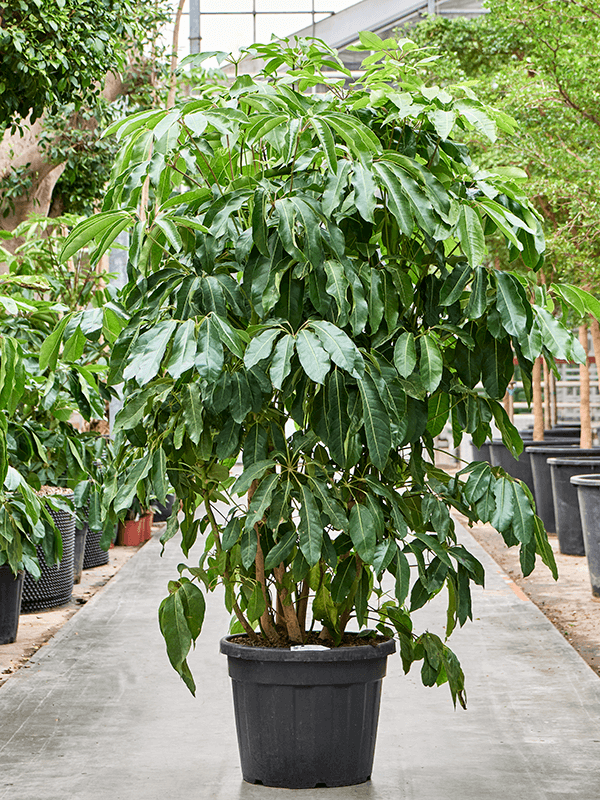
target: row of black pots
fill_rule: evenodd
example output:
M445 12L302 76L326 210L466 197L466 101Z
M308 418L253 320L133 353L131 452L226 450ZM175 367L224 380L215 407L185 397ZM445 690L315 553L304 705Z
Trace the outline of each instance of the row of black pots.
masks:
M72 596L73 585L80 582L82 569L98 566L108 563L109 553L98 546L102 531L90 531L86 523L82 529L75 529L75 515L64 511L49 511L61 534L63 547L62 560L57 564L48 564L41 548L36 548L42 576L36 581L29 573L20 573L15 577L7 565L0 566L0 645L14 642L16 638L20 613L30 613L63 605L69 602Z

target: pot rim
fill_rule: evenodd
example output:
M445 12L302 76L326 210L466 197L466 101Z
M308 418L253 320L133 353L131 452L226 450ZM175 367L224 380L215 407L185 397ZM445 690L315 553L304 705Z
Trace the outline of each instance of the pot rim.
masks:
M581 474L579 475L571 476L570 481L573 484L579 486L589 486L594 487L596 486L600 488L600 475L596 474Z
M396 648L396 642L393 638L374 645L367 644L358 646L335 647L324 650L292 650L285 648L258 647L234 643L231 639L244 634L236 634L223 637L220 641L220 652L230 657L254 661L297 662L337 662L360 661L383 658L395 652Z
M546 445L542 444L536 445L529 445L525 447L526 452L536 454L542 454L546 452L551 452L555 453L562 448L568 453L580 451L580 453L589 453L600 457L600 447L586 448L579 448L578 445L570 444L563 445L561 444L550 444Z
M571 458L567 457L552 457L546 460L550 466L573 466L600 465L600 447L597 456L584 457L580 456Z

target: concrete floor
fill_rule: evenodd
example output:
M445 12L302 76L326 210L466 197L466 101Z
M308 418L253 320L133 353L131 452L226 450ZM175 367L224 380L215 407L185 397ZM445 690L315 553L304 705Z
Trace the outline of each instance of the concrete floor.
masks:
M248 800L278 800L291 796L289 791L245 784L241 779L226 663L217 646L228 624L217 597L210 602L205 628L190 662L199 687L195 700L168 664L157 623L157 606L183 557L173 542L161 560L159 543L155 538L124 566L103 592L95 596L20 672L0 688L0 800ZM384 686L377 747L372 782L351 788L299 790L301 798L376 800L562 800L568 798L595 800L600 794L600 680L532 603L501 573L495 563L471 540L487 570L487 589L474 596L474 621L451 637L467 675L469 711L454 711L447 687L428 689L421 687L417 673L404 677L398 655L390 657ZM419 626L439 629L441 608L419 612Z

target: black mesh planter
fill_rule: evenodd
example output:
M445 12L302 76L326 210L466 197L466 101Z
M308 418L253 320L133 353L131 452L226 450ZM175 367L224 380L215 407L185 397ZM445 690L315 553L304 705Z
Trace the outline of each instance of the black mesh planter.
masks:
M16 641L21 603L24 576L22 571L15 576L8 565L1 565L0 570L0 645L12 643Z
M88 569L108 564L109 560L109 552L100 547L99 543L103 533L102 531L93 531L88 528L86 536L85 549L84 554L83 569Z
M55 565L48 565L41 547L36 548L41 570L41 576L37 582L28 572L25 576L23 589L22 612L28 613L63 605L71 599L73 587L74 565L75 514L62 511L49 511L62 536L63 548L63 556L61 562Z
M345 786L363 783L370 778L373 764L382 680L386 672L387 656L395 651L394 640L371 646L343 647L316 651L253 647L234 643L227 637L221 640L221 652L228 656L229 674L232 680L235 715L243 778L247 782L292 789Z

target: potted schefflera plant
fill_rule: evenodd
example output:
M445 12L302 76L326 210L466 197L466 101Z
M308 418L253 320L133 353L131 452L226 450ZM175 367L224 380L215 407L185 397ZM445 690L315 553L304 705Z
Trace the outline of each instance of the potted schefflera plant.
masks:
M454 702L465 703L464 676L456 656L438 634L414 631L410 615L445 590L448 598L447 634L471 617L471 583L484 584L483 566L457 539L451 510L494 524L509 544L520 544L523 570L530 573L538 554L554 570L552 552L526 486L486 463L471 463L453 477L434 466L434 438L450 420L457 444L466 431L478 446L490 436L494 419L512 453L519 454L523 445L501 404L516 358L526 382L538 355L571 355L572 335L544 307L532 302L523 276L495 270L486 261L485 234L500 233L531 271L542 264L543 238L539 221L510 169L502 174L477 169L459 139L466 128L493 139L497 125L510 131L511 121L482 106L467 87L450 92L423 83L414 44L362 34L359 50L369 51L362 77L355 83L333 50L316 40L253 46L248 53L267 64L258 76L240 75L229 85L209 85L175 109L145 112L112 126L123 144L103 211L74 231L63 256L96 241L96 258L122 229L130 227L129 282L122 295L129 317L112 353L111 382L124 384L125 405L115 422L119 437L129 437L141 448L123 478L107 488L107 502L155 475L157 497L166 490L164 472L182 504L181 545L186 556L199 536L204 535L204 555L173 578L159 614L170 661L193 692L195 687L186 657L203 624L206 592L223 583L233 625L221 644L233 681L244 779L276 786L346 785L367 780L371 774L381 679L396 640L405 671L418 661L425 685L448 683ZM162 539L169 540L178 531L177 503ZM322 73L324 66L344 75L343 79ZM292 696L298 728L289 719ZM241 457L242 474L232 468Z

